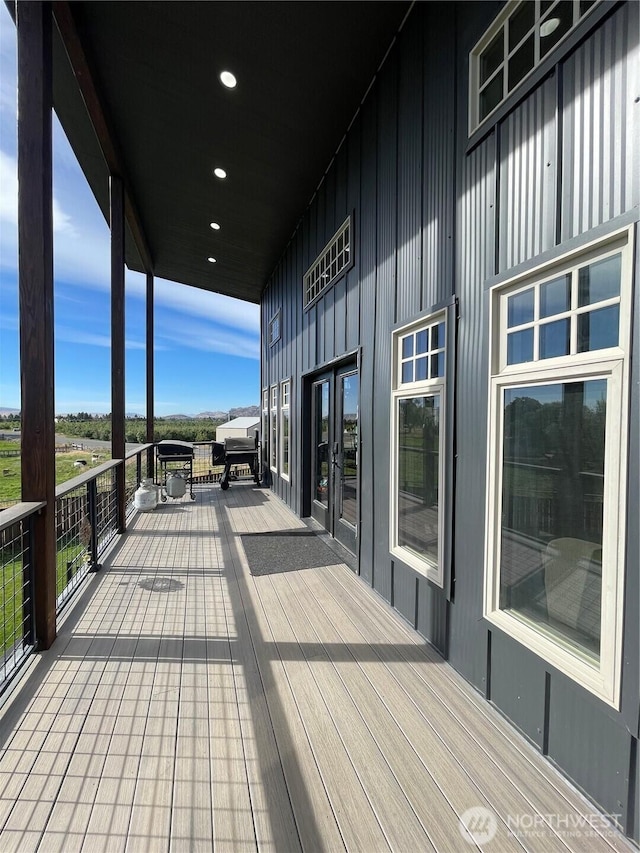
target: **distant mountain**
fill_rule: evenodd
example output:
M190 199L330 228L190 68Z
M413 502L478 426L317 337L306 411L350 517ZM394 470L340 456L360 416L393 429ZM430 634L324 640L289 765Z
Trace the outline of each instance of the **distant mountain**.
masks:
M229 420L239 417L259 417L261 413L259 405L234 408L230 409L228 414Z
M205 419L222 420L226 420L227 416L227 412L219 411L206 411L195 415L194 417L197 419Z
M4 416L9 415L17 415L20 413L20 409L16 409L10 408L0 407L0 415Z
M179 420L202 419L208 419L225 421L240 417L258 417L261 415L259 406L249 406L233 408L228 411L204 411L194 415L176 414L169 415L157 418L160 420Z

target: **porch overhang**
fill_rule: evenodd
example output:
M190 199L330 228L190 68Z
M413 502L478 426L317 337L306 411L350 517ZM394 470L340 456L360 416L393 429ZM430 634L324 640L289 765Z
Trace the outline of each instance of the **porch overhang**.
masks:
M126 263L130 269L256 302L330 162L411 5L404 2L54 2L54 107L88 182L107 220L109 215L109 174L120 173L127 191ZM239 83L233 91L222 86L217 76L224 68L234 72ZM212 172L219 165L228 177L219 181ZM209 224L214 221L222 227L214 231Z

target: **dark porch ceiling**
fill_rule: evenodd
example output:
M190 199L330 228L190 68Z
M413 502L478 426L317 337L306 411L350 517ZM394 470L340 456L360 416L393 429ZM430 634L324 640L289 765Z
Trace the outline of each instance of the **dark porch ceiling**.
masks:
M53 3L58 28L54 37L54 99L56 111L100 206L108 218L108 170L104 150L113 144L112 161L118 162L147 244L154 275L256 302L325 171L408 10L410 2L184 2L89 2ZM133 228L127 231L127 265L143 272L145 253L137 248ZM217 77L226 68L238 77L237 89L225 90ZM221 181L212 174L216 165L225 168L228 177ZM84 100L80 95L72 67L85 87ZM105 127L96 126L95 116L103 110ZM86 95L92 80L97 98ZM212 220L222 225L218 232L211 229Z

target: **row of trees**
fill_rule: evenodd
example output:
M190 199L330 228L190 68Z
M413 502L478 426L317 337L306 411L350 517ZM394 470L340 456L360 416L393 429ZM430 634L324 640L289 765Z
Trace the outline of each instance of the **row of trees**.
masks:
M221 420L201 418L195 419L181 419L176 420L156 419L154 425L154 437L156 441L165 440L177 440L193 442L214 440L217 426L221 424ZM111 440L111 417L92 418L85 420L66 420L58 426L59 431L69 436L92 439L108 442ZM126 418L125 425L125 438L126 442L144 443L146 439L146 422L144 418Z

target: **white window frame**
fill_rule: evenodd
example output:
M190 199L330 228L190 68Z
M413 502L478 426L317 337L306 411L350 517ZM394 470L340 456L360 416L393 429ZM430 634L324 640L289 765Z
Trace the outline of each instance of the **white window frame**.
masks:
M280 387L280 474L281 478L288 482L290 481L291 455L291 431L290 408L290 402L291 380L282 380ZM285 472L285 439L284 420L286 416L288 423L288 430L286 435L288 454L287 466L288 470Z
M278 384L271 386L270 390L269 427L269 448L270 452L269 465L272 472L277 473L278 457L279 432L278 425Z
M305 309L311 305L353 266L352 238L353 239L352 218L350 214L328 242L303 276L304 305Z
M272 347L281 339L281 311L279 308L269 322L269 346Z
M628 227L565 254L559 258L496 286L491 291L490 338L492 348L490 357L487 478L485 580L483 609L485 618L611 706L619 709L621 684L624 593L625 537L629 400L631 289L633 257L633 227ZM607 380L607 407L605 425L605 478L603 500L602 584L599 662L593 659L525 617L501 610L499 604L500 582L500 536L502 492L502 414L505 389L595 379ZM506 334L505 294L523 287L540 283L617 253L621 253L621 278L619 344L615 347L519 364L505 365L503 342Z
M445 490L445 465L447 418L446 396L447 350L448 333L447 328L447 314L445 310L427 316L393 331L392 343L391 443L390 464L390 500L389 531L390 553L438 586L443 588L444 582ZM438 556L436 563L404 546L398 544L398 449L399 405L401 400L419 397L439 397L440 403L438 453ZM444 375L411 382L402 382L402 363L411 360L402 357L402 338L431 328L444 323L444 344L433 351L429 349L429 362L432 353L444 353Z
M263 387L262 392L262 420L261 451L262 464L266 464L267 460L264 454L264 449L267 445L269 440L269 429L270 425L269 420L269 387Z
M554 6L540 14L540 0L510 0L471 51L469 58L469 137L490 118L505 100L518 91L534 70L543 61L553 54L575 28L580 21L587 17L598 4L598 0L580 16L580 0L573 0L573 14L571 27L544 56L540 57L540 25L552 18ZM523 45L533 32L534 40L534 55L532 68L510 89L508 85L508 61ZM508 35L508 21L517 9L524 2L535 4L534 24L513 48L509 50ZM480 85L480 59L482 54L502 29L503 35L503 50L501 62L488 78ZM495 106L484 118L480 119L480 92L503 70L503 90L502 97Z

